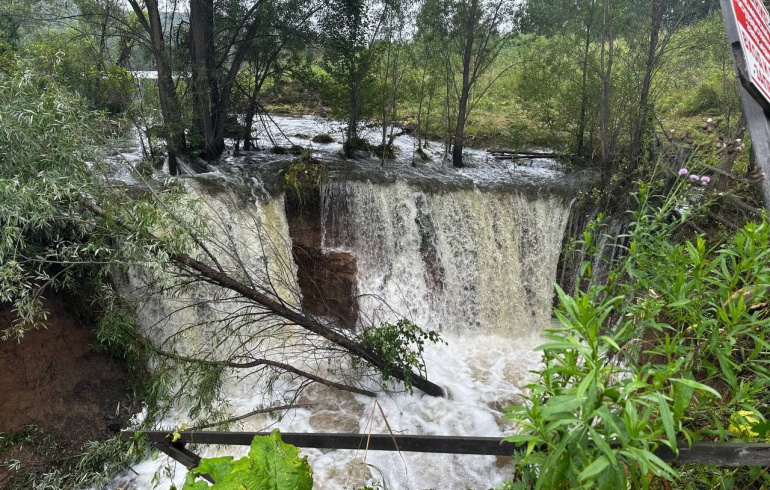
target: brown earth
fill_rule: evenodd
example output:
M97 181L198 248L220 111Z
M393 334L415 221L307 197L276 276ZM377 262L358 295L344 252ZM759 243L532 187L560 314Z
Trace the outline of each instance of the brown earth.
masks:
M0 432L15 432L27 425L36 425L41 436L52 436L61 449L61 456L66 456L79 453L84 443L88 441L107 439L121 428L123 421L133 413L132 402L127 385L127 375L117 362L105 355L95 353L92 347L93 340L90 328L71 311L67 302L60 299L46 301L49 317L45 324L47 328L28 332L19 342L14 340L0 341ZM15 318L10 308L0 305L0 329L6 328ZM19 447L0 455L1 462L25 454ZM0 488L11 475L0 466ZM45 461L40 462L38 456L36 464L45 466Z
M358 304L355 296L357 265L355 256L345 252L327 252L323 250L320 195L317 189L307 191L302 201L293 195L287 195L286 211L290 235L292 239L292 252L297 268L298 284L302 293L302 306L308 312L315 315L336 317L343 325L351 328L355 326L358 316Z

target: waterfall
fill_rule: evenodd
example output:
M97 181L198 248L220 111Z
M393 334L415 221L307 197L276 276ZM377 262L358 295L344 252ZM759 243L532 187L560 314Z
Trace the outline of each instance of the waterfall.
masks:
M469 189L428 192L403 182L385 185L346 181L327 183L322 190L323 245L326 250L348 252L355 256L358 264L357 293L364 323L369 325L405 316L423 327L456 334L490 332L515 336L528 334L547 323L550 316L559 250L568 215L568 203L562 196L550 195L532 197L517 191L484 191Z
M221 182L198 178L185 181L192 212L179 211L183 219L200 237L200 241L217 260L217 266L245 284L251 284L262 293L290 305L298 305L301 300L296 280L296 269L291 254L291 245L282 196L265 202L234 193L221 186ZM133 267L120 291L134 306L135 317L145 336L165 350L172 348L182 355L190 355L211 360L227 359L230 355L248 350L250 345L264 340L254 338L260 327L261 312L235 292L198 280L187 285L188 277L156 273L153 269ZM198 260L210 261L208 254L198 249Z
M346 278L358 300L358 327L406 317L426 329L439 330L447 344L427 345L424 358L429 379L447 389L446 399L402 392L384 393L376 399L389 422L376 414L371 430L367 428L373 405L372 399L314 384L293 401L301 406L290 410L279 421L263 413L240 421L230 430L260 431L278 426L284 432L360 432L422 434L502 437L514 428L502 417L502 407L516 403L540 357L533 349L540 341L537 332L549 321L559 252L568 214L568 197L553 188L539 192L517 188L485 189L455 186L433 187L402 181L373 183L363 180L332 179L321 187L314 211L304 210L298 222L282 194L268 199L234 191L232 183L223 186L197 176L187 187L202 196L204 220L211 228L206 243L223 257L222 266L266 293L298 307L308 299L299 284L303 273L297 264L295 227L300 224L305 242L319 248L308 251L307 260L353 258L353 278ZM495 487L511 476L508 459L491 456L370 452L364 465L353 451L302 450L314 469L316 488L341 489L384 481L392 489L433 488L458 489ZM199 285L178 295L137 297L137 317L146 334L158 342L184 331L175 349L220 360L235 349L262 343L259 315L217 331L214 323L234 313L242 315L251 307L231 294L210 285ZM225 380L226 415L241 415L279 400L301 383L287 376L257 382L242 370ZM110 487L148 488L159 482L156 488L180 487L186 471L180 464L174 472L162 469L167 459L142 462ZM247 448L204 446L196 451L204 457L246 454ZM181 406L155 425L172 428L189 420L186 407ZM308 371L327 375L322 354L310 360L294 356ZM275 340L281 356L299 340L288 326L288 337ZM149 282L142 272L133 271L130 289L138 291Z

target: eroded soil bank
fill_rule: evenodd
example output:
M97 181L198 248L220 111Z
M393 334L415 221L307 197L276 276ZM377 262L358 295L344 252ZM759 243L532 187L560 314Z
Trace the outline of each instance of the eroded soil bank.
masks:
M0 342L0 430L8 440L23 431L26 426L33 425L38 428L35 438L39 440L46 439L46 454L40 454L35 445L24 441L2 451L5 444L0 444L0 464L12 460L20 460L22 470L44 471L81 452L83 445L88 441L105 440L118 431L134 411L126 372L117 362L108 356L94 352L91 324L76 315L70 303L58 297L46 303L49 314L45 329L29 331L20 342L13 340ZM0 327L5 329L14 319L14 314L9 307L0 304ZM7 486L16 474L4 464L0 467L0 488Z

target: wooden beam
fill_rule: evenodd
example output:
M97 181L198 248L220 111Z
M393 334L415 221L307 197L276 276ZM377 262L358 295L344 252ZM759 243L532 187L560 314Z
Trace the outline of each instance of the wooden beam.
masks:
M281 433L284 442L304 448L339 449L355 450L366 448L368 439L368 450L397 451L393 439L395 439L399 451L412 452L509 456L515 451L522 450L527 446L503 441L498 437L480 437L401 435L325 433ZM770 444L760 443L694 443L691 448L680 447L678 457L669 447L662 446L654 453L663 460L677 464L692 464L726 466L770 466ZM176 443L170 444L171 433L162 431L123 431L120 436L124 440L132 440L137 433L153 443L180 446L188 443L205 444L250 445L255 436L270 435L265 432L200 432L184 431L178 432L180 437ZM189 454L185 454L181 462L187 466L190 459ZM175 455L167 453L176 459Z

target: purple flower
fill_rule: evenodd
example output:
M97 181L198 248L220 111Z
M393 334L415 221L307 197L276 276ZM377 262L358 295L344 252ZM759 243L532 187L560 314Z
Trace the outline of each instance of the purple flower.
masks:
M704 185L708 184L710 182L710 178L707 176L702 176L700 179L701 183Z
M678 173L679 176L683 176L687 174L688 172L689 171L685 168L681 168L678 172Z
M695 174L691 174L689 178L690 178L691 181L695 182L700 180L700 176L699 176Z

